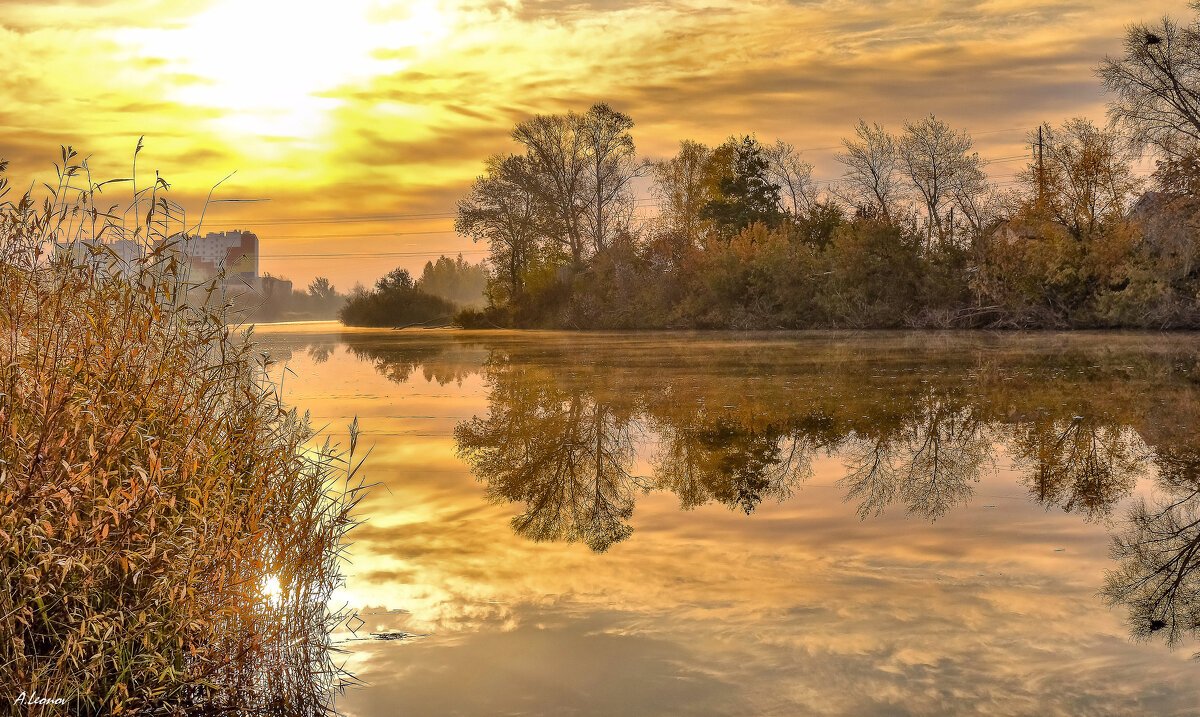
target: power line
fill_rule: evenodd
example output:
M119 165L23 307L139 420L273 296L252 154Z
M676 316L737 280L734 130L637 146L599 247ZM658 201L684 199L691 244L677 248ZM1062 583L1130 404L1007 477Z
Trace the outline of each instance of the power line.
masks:
M352 238L412 236L455 234L453 229L436 230L409 232L368 232L358 233L324 234L315 235L307 234L298 235L294 234L271 234L267 239L288 238L319 239Z
M452 219L457 217L457 212L357 215L346 215L338 217L327 217L257 220L248 218L241 220L218 220L206 221L205 225L211 227L241 227L250 225L259 226L294 225L358 223L379 223L395 221L425 221L441 219ZM638 197L633 200L635 204L655 203L656 199L645 197Z
M256 225L314 224L331 223L343 223L348 221L359 222L412 221L455 217L457 212L432 212L430 213L408 213L353 215L305 218L285 219L251 220ZM243 225L246 221L207 221L206 225L226 226Z
M973 131L968 128L963 129L972 137L999 134L1018 131L1028 131L1027 127L1012 128L980 131ZM833 146L815 147L799 148L795 150L798 152L823 151L844 148L844 144L838 144Z
M484 248L460 251L406 252L372 252L350 253L295 253L273 254L260 254L259 259L326 259L330 258L345 259L357 258L412 257L437 256L445 256L449 254L475 255L489 253Z

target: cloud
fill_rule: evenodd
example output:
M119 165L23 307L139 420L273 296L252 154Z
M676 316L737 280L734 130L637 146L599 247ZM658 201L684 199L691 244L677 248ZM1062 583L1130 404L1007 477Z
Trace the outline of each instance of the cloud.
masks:
M786 139L799 147L833 147L860 117L894 124L929 113L975 131L1017 130L979 136L983 156L1009 156L1023 152L1023 128L1082 114L1101 119L1105 100L1091 70L1103 55L1120 52L1125 23L1146 18L1117 0L1094 3L1011 0L853 2L849 0L659 0L442 0L384 6L349 1L334 14L292 13L280 17L270 3L96 2L81 0L41 3L1 0L0 46L3 154L14 159L10 177L45 178L37 157L69 142L120 174L136 137L146 133L152 161L182 194L202 198L210 184L237 168L232 191L273 200L257 208L271 218L341 216L363 233L377 229L363 214L450 212L490 154L514 150L508 134L514 124L533 114L581 110L602 99L634 117L637 145L646 155L665 155L684 137L713 142L742 131ZM379 276L371 261L339 261L329 277L342 286ZM830 149L808 153L820 178L841 174ZM311 266L298 262L274 267L305 281ZM1156 13L1188 14L1184 0L1172 0ZM452 252L471 244L447 234L441 247ZM366 240L360 250L383 251L385 240ZM313 230L302 240L320 243L321 232Z

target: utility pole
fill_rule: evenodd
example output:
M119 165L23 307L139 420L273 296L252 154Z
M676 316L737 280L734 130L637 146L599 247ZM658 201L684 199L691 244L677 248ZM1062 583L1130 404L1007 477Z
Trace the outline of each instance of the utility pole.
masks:
M1043 209L1045 205L1045 182L1043 152L1043 146L1044 142L1043 135L1043 128L1040 124L1038 128L1037 151L1037 173L1038 195L1038 204L1039 210Z

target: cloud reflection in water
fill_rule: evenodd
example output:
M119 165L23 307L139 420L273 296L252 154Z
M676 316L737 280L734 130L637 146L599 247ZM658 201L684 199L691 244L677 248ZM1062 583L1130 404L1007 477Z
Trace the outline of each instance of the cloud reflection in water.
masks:
M332 339L346 345L318 365L297 351L292 400L333 421L372 410L377 443L375 474L392 488L366 507L377 517L359 530L352 593L365 604L409 609L400 627L431 636L408 644L355 644L362 676L377 685L345 698L350 714L384 714L401 702L409 714L579 713L776 714L1069 714L1188 713L1198 696L1188 650L1168 652L1159 637L1190 641L1196 624L1190 562L1169 561L1191 542L1196 413L1195 341L1185 338L841 336L779 338L652 335L376 334L347 332ZM1184 590L1120 591L1164 563L1178 567ZM1109 560L1109 532L1134 545L1178 527L1167 551L1128 550ZM267 341L303 348L308 337L271 335ZM1114 611L1098 596L1107 570ZM1149 643L1130 642L1125 618Z

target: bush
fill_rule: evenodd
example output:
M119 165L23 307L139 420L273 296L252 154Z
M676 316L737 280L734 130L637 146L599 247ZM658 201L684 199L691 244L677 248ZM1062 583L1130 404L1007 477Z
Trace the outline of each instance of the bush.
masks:
M361 326L399 328L420 324L449 324L457 310L456 305L445 299L426 293L418 288L406 269L397 268L378 281L374 291L356 291L339 312L339 318L346 326Z
M350 457L329 444L306 450L311 433L306 418L284 408L266 373L266 359L226 321L222 305L189 305L187 297L221 296L217 284L189 287L169 226L182 223L182 210L164 197L165 183L154 186L127 214L135 226L104 218L93 206L98 184L78 192L67 185L86 169L65 149L58 187L40 208L29 195L0 209L0 562L0 684L41 697L70 699L66 709L75 714L258 712L313 714L327 711L344 675L330 663L328 632L343 618L326 607L332 590L341 583L337 559L363 485L351 486ZM144 247L140 256L122 262L99 237L131 239Z
M822 294L827 314L837 325L859 327L899 327L922 308L919 302L926 286L926 263L922 260L919 236L903 227L870 219L860 219L838 228L826 256L830 273L829 291Z

